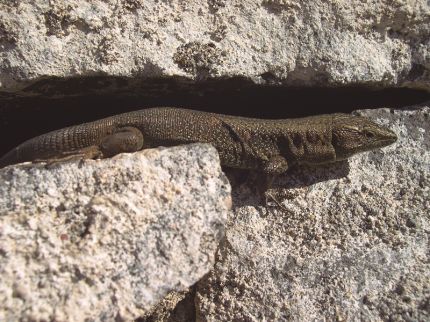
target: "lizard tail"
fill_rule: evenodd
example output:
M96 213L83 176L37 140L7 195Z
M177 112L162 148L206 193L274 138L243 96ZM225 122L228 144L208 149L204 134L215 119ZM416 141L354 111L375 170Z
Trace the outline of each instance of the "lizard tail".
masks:
M10 164L16 163L17 157L16 152L16 148L10 151L0 158L0 168L2 168Z
M114 130L116 126L112 120L106 119L69 127L47 133L28 140L16 147L0 158L0 168L9 165L29 161L40 161L52 159L62 156L72 155L77 151L93 146L98 146L103 138Z

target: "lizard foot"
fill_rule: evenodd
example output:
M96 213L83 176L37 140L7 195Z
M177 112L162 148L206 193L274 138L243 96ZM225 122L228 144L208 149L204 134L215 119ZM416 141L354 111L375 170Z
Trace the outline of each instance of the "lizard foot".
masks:
M93 159L100 158L103 156L101 152L97 146L90 146L79 150L67 152L62 152L62 154L54 158L44 159L36 159L32 161L32 163L45 162L49 166L54 165L58 163L71 161L75 161L85 159Z
M264 193L264 202L266 207L271 205L268 204L270 203L268 202L273 201L278 207L287 212L290 211L277 199L279 198L275 197L269 190Z
M132 127L122 127L112 134L105 137L102 141L100 147L101 152L103 153L103 157L111 157L117 154L127 152L135 152L141 150L143 146L144 139L141 131L136 128Z
M272 201L280 208L285 211L289 211L288 210L279 200L272 192L273 189L271 189L273 182L277 175L273 174L265 173L265 175L259 177L258 179L258 183L256 186L257 191L260 197L263 204L267 207L271 206L269 203Z
M266 172L266 176L260 177L259 184L257 185L257 189L258 193L261 197L262 202L266 207L270 206L268 202L273 201L276 205L284 210L287 210L283 204L274 196L270 190L273 182L276 176L275 175L267 174Z

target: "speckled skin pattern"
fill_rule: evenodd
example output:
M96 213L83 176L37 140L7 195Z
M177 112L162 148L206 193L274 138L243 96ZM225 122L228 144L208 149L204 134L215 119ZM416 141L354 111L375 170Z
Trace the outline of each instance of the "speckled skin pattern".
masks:
M235 168L259 170L268 174L279 174L285 172L291 165L304 163L317 164L332 162L344 159L355 153L367 151L388 145L396 141L396 134L363 117L340 114L322 115L296 119L266 120L232 116L182 109L158 107L126 113L87 123L58 130L30 139L12 150L0 159L0 166L29 161L61 160L71 157L98 158L109 157L122 152L131 152L146 148L201 142L210 143L218 150L222 165Z

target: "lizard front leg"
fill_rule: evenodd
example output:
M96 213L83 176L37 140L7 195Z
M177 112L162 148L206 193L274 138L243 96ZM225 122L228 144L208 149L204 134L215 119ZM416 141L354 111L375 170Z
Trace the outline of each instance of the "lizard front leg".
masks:
M141 150L143 147L144 139L141 131L136 128L132 127L125 127L119 129L112 134L109 135L102 139L100 146L100 150L104 157L111 157L117 154L127 152L135 152Z

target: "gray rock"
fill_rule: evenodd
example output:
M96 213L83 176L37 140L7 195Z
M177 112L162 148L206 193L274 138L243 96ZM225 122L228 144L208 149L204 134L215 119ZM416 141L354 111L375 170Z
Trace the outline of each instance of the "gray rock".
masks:
M225 238L220 247L215 268L204 280L199 282L196 299L198 321L430 321L430 315L430 140L430 104L415 109L391 110L386 109L358 111L395 130L399 137L398 143L384 149L359 155L344 163L315 168L297 168L278 180L273 193L283 204L284 209L277 207L267 208L256 206L247 186L238 187L233 196L235 208L229 219Z
M173 292L168 294L160 303L144 316L140 317L137 322L188 322L195 321L195 303L194 305L195 291L193 286L189 291L178 293L180 292Z
M215 251L224 232L224 226L231 203L229 183L220 168L216 150L208 145L197 144L166 149L161 148L117 156L112 159L31 166L26 164L1 169L0 175L0 321L118 321L131 320L143 315L172 291L186 291L213 267Z
M275 0L226 1L222 0L188 1L126 0L55 0L13 0L0 2L0 91L23 91L27 94L44 92L50 80L57 86L63 85L60 95L65 95L67 84L77 86L76 78L103 76L90 82L92 89L111 91L106 83L109 77L121 77L119 86L126 87L140 79L167 77L194 80L240 77L258 84L281 82L290 85L334 85L357 84L430 88L430 6L427 0L368 1L354 0L325 1ZM59 84L54 83L59 78Z

